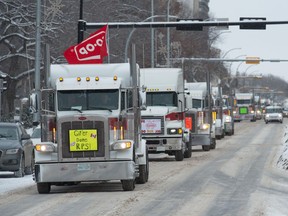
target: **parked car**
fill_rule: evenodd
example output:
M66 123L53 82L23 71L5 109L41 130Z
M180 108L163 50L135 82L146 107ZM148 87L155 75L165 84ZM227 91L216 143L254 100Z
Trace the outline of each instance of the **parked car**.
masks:
M288 117L288 108L285 107L283 110L283 118L286 117Z
M264 119L265 123L268 124L268 122L276 121L277 122L283 123L283 117L282 110L283 110L281 106L267 106L266 109Z
M33 143L34 146L38 143L42 142L41 141L41 127L39 126L37 126L33 131L31 135L31 139Z
M25 175L29 175L33 173L34 165L34 156L33 158L34 147L29 135L24 128L20 123L14 123L0 122L0 171L7 171L14 172L15 177L22 177Z

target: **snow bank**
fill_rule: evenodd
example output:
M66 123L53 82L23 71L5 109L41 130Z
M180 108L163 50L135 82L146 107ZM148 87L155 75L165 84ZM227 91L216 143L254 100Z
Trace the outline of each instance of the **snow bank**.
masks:
M282 140L283 146L281 154L277 162L277 167L283 169L288 170L288 126L286 125L285 124L284 136Z

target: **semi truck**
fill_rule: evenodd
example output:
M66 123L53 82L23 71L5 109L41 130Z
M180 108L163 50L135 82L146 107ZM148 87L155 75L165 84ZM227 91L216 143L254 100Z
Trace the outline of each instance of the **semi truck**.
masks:
M224 126L225 134L230 136L233 135L234 135L234 122L233 109L234 97L230 95L231 96L225 95L222 96L223 100L223 112Z
M124 191L133 191L136 183L144 183L148 182L149 172L148 151L145 140L142 139L140 126L141 116L141 108L145 109L145 89L139 87L139 68L136 64L122 63L116 64L67 64L51 65L48 84L47 88L41 90L41 141L35 145L35 171L34 178L39 193L49 193L52 185L70 185L85 182L120 180Z
M234 120L237 121L248 120L252 121L256 121L256 115L255 108L254 97L253 93L235 93L236 105L234 108Z
M208 99L208 95L207 86L206 82L197 82L193 83L185 82L185 108L187 109L185 112L186 118L196 119L192 122L192 126L190 132L191 134L192 146L202 146L203 151L210 151L210 149L215 149L216 147L215 125L212 120L211 114L212 114L208 104L209 103Z
M225 137L225 125L224 120L225 122L225 116L223 108L223 107L222 88L218 86L216 87L212 87L212 118L215 123L215 135L217 139L220 139Z
M182 69L176 68L140 68L140 84L146 87L147 110L141 110L141 121L142 135L145 140L148 147L148 151L150 154L165 153L169 155L174 156L176 161L181 161L185 158L190 158L192 153L191 146L191 140L189 140L189 135L185 127L184 112L184 81Z

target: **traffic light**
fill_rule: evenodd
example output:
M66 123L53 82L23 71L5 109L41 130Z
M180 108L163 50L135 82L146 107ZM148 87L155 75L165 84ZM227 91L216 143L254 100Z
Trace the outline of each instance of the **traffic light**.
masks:
M264 23L258 22L261 21L266 21L266 18L264 17L240 17L240 21L251 21L251 23L246 23L248 22L241 24L240 25L240 29L248 29L252 30L250 29L265 30L266 28L266 24ZM256 22L253 22L254 21Z
M200 19L177 19L177 22L182 23L184 24L182 25L180 24L176 26L176 30L180 30L184 31L182 30L189 31L202 31L203 29L203 24L200 23L204 20ZM188 21L196 22L193 24L187 24L187 20ZM185 23L186 21L186 25Z

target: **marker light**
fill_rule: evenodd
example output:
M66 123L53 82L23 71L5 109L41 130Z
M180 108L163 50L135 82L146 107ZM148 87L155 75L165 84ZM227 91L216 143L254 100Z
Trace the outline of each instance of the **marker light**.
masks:
M89 82L90 81L90 77L86 77L86 81Z
M119 78L116 76L114 76L113 79L115 81Z
M63 77L60 77L59 80L61 82L65 81L64 80Z
M55 148L53 144L36 144L35 147L36 151L43 152L54 152Z
M112 150L123 150L131 148L132 144L131 141L123 140L119 140L117 141L111 145Z
M80 82L81 80L81 78L79 77L77 77L77 81Z
M99 81L99 77L97 77L99 76L95 77L95 81Z

